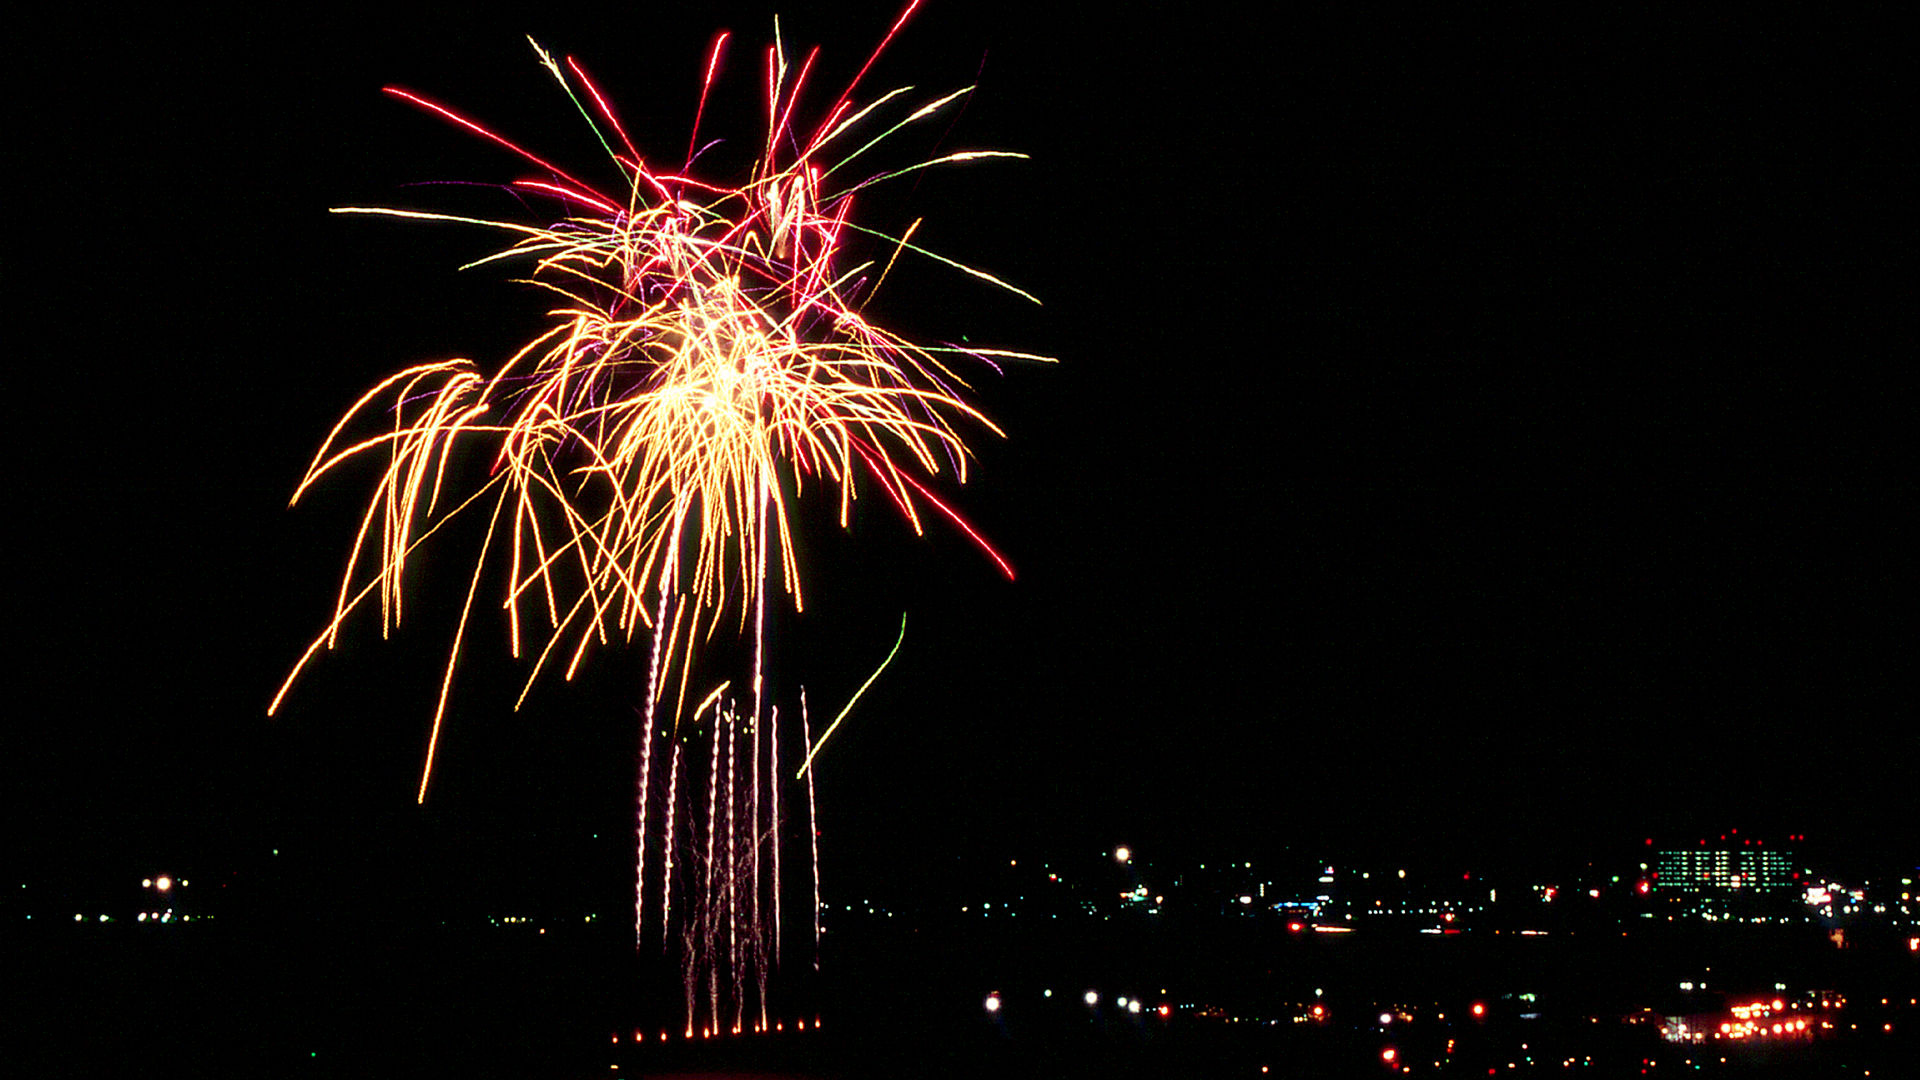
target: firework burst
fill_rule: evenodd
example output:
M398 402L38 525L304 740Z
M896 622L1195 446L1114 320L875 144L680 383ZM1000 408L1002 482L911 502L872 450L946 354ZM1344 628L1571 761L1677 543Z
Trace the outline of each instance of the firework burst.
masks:
M590 120L625 184L616 194L580 180L452 110L395 87L387 90L509 149L544 173L511 186L560 204L566 216L539 225L388 208L345 207L335 212L472 224L514 236L512 245L471 265L510 261L527 269L523 279L558 299L546 328L489 375L467 360L422 364L385 379L353 405L324 442L293 500L350 460L372 456L386 461L353 543L332 618L276 694L271 712L317 652L332 646L348 616L377 597L383 632L402 618L401 587L410 554L436 529L463 511L490 515L433 721L436 739L471 608L488 558L505 557L509 580L503 601L514 655L537 649L527 686L556 665L570 678L591 649L649 629L656 642L650 690L673 695L675 716L683 714L696 648L732 611L741 630L760 619L762 591L776 580L798 610L805 605L792 541L793 503L813 485L832 491L843 527L863 476L920 532L927 507L958 525L1010 576L1009 565L923 482L945 470L964 483L969 453L961 425L999 433L967 400L958 360L1047 359L1022 352L912 343L865 318L864 310L901 254L931 258L1031 300L1024 291L912 244L916 223L896 238L853 222L854 194L874 184L935 165L1024 154L964 150L885 172L860 171L866 156L890 136L953 105L970 87L904 110L905 87L856 106L858 75L809 136L793 125L814 57L792 70L778 41L767 51L767 141L745 184L726 188L693 176L690 162L666 172L646 163L584 68L535 48L542 64ZM457 497L446 488L456 448L481 443L494 462L488 482ZM710 54L696 127L726 40L723 34ZM877 257L849 265L847 251L857 239ZM432 771L431 743L420 794Z
M571 678L593 648L651 638L637 768L635 934L643 942L649 918L684 969L687 1033L742 1029L747 984L756 985L765 1027L767 967L779 952L781 797L778 711L763 707L762 644L770 590L805 606L793 540L795 501L830 492L843 528L864 485L885 495L918 533L930 508L966 533L1010 577L1012 568L928 486L942 473L966 481L968 429L999 432L968 400L963 365L1048 358L1020 352L912 342L868 319L865 312L898 258L927 258L1032 301L1021 289L913 244L918 220L895 236L854 220L855 195L873 185L931 167L1019 153L961 150L890 170L868 165L888 139L954 106L972 87L913 104L907 87L860 102L855 91L914 9L911 3L850 83L809 125L797 120L818 50L791 66L776 34L766 53L765 140L744 182L726 186L695 174L699 128L727 35L708 53L692 134L677 168L647 162L586 70L533 45L540 62L591 125L620 180L616 186L586 182L446 107L398 87L386 91L502 146L539 171L510 185L532 205L559 208L538 224L389 208L345 207L336 212L474 225L509 236L508 245L471 265L508 264L554 301L545 327L491 372L465 359L422 364L389 376L355 402L323 442L293 501L353 460L383 462L349 552L332 616L276 694L269 713L356 611L377 605L383 634L400 622L406 565L423 542L458 515L484 515L486 523L442 677L417 797L424 800L465 634L488 567L505 568L504 610L513 654L533 656L521 699L545 671ZM753 640L750 686L698 674L699 646L727 626ZM800 737L814 877L814 938L819 934L817 854L811 835L814 754L803 698ZM463 486L456 459L489 461L485 480ZM704 981L710 1001L701 1021L694 988ZM730 1018L719 997L723 978L732 985Z

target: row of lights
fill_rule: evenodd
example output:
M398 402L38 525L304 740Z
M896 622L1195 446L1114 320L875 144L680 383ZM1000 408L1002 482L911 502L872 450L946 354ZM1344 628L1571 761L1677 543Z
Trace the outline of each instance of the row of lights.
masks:
M1145 1007L1143 1001L1137 997L1120 996L1115 999L1115 1006L1137 1016ZM1004 1008L1004 997L997 991L989 992L983 1003L984 1010L991 1015L996 1015ZM1099 1005L1100 997L1098 991L1089 989L1082 996L1083 1003L1090 1008L1095 1008ZM1163 1019L1171 1014L1171 1006L1163 1003L1152 1010ZM1054 992L1050 989L1045 989L1042 996L1050 999Z
M700 1028L697 1032L689 1026L682 1034L683 1039L708 1039L718 1036L730 1035L779 1033L785 1030L785 1021L774 1021L771 1028L757 1024L747 1028L736 1026L725 1030L709 1027ZM629 1041L637 1046L650 1040L642 1030L635 1029ZM808 1020L796 1019L795 1030L803 1032L809 1030ZM661 1030L658 1042L669 1042L671 1038L670 1032ZM617 1045L622 1041L621 1033L615 1031L611 1036L611 1043ZM816 1030L823 1025L817 1017L812 1022L812 1028Z

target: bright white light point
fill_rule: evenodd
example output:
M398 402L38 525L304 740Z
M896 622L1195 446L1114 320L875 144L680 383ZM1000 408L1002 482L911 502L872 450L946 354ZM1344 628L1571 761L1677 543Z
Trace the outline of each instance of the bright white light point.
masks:
M1116 1005L1120 1007L1127 1007L1129 1003L1129 999L1124 996L1116 998Z
M985 1009L990 1013L999 1011L1001 1004L1001 998L996 994L989 994L986 998L984 1004Z
M1128 1011L1133 1014L1137 1014L1141 1012L1141 1003L1137 999L1130 1001L1127 1005Z
M1131 856L1131 852L1129 848L1125 846L1120 846L1115 849L1114 857L1117 862L1124 863L1128 862Z
M151 888L153 883L151 878L142 879L142 888Z
M172 880L169 876L163 875L155 879L154 886L158 891L168 891L172 885Z
M1391 1014L1382 1012L1378 1019L1379 1024L1383 1026L1390 1024L1392 1020Z
M1099 997L1096 991L1090 990L1085 993L1083 999L1088 1006L1093 1006L1097 1004Z
M1043 991L1043 997L1050 998L1054 995L1051 989L1047 989Z

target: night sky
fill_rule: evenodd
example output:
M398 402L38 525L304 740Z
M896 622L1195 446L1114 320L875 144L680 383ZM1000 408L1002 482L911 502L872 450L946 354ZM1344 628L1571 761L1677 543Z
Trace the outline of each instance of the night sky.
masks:
M901 265L870 314L910 333L1057 355L976 382L1006 441L980 433L978 471L955 500L1020 571L1010 583L961 536L936 524L918 538L874 497L845 534L815 505L801 534L809 609L774 626L775 692L836 710L908 624L903 652L821 758L826 844L853 883L966 851L1143 843L1163 852L1276 848L1421 850L1470 860L1743 828L1912 852L1914 729L1913 233L1898 224L1917 184L1891 63L1780 27L1412 23L1372 14L1265 23L1190 4L1144 16L1042 17L1023 4L928 2L864 87L979 88L965 107L897 142L899 164L966 147L1031 153L922 175L859 205L876 228L925 219L919 241L1039 295L1041 308L939 267ZM460 227L329 215L346 204L520 213L497 189L407 186L533 176L506 153L380 92L390 82L458 107L568 167L610 169L523 39L579 57L663 158L684 146L711 33L735 33L704 127L724 164L751 148L772 8L725 3L663 17L652 4L536 5L501 15L136 16L67 22L29 35L12 149L9 720L0 731L12 860L51 874L246 860L277 844L332 866L564 865L599 859L626 818L645 649L599 652L574 684L544 683L518 715L502 626L479 619L427 807L412 795L472 537L428 550L410 616L392 642L363 618L269 721L266 703L327 615L365 489L344 482L285 506L319 440L360 392L400 366L463 354L490 368L539 328L544 301L491 270L455 271L495 239ZM824 84L849 79L898 10L889 3L784 10L788 50L823 44Z

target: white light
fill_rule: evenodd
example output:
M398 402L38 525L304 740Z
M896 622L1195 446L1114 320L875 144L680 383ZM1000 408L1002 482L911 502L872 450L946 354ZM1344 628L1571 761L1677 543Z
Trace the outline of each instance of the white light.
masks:
M1097 991L1089 990L1084 994L1083 999L1088 1006L1093 1006L1097 1005L1099 998Z
M1129 848L1125 846L1118 846L1114 852L1114 857L1117 862L1124 863L1128 862L1131 856L1131 852Z
M1378 1019L1379 1024L1383 1026L1389 1025L1392 1020L1392 1014L1383 1012Z
M1127 1005L1128 1011L1133 1014L1137 1014L1141 1012L1141 1002L1136 999L1131 1001Z
M1001 1000L997 993L987 995L984 1003L985 1009L990 1013L994 1013L998 1012L1001 1006Z
M1116 998L1116 1005L1120 1007L1127 1007L1129 1003L1129 999L1124 996Z

